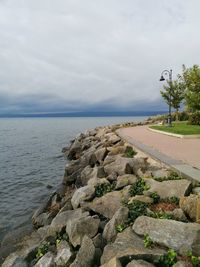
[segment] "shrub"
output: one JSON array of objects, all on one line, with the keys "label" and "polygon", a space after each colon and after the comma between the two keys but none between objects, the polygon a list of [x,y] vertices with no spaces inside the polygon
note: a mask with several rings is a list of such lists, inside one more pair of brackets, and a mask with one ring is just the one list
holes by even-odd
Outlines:
[{"label": "shrub", "polygon": [[112,191],[113,190],[113,186],[112,185],[107,183],[102,183],[104,184],[100,184],[95,187],[95,196],[97,197],[101,197],[107,193]]},{"label": "shrub", "polygon": [[129,210],[129,222],[133,222],[137,219],[136,218],[143,215],[147,215],[147,204],[137,200],[136,200],[131,203],[127,205],[127,206]]},{"label": "shrub", "polygon": [[152,248],[152,247],[154,244],[153,240],[152,240],[148,234],[145,234],[144,237],[144,241],[143,239],[144,245],[144,247],[147,248]]},{"label": "shrub", "polygon": [[192,125],[200,125],[200,111],[197,111],[195,112],[191,114],[190,114],[189,118],[188,123]]},{"label": "shrub", "polygon": [[158,219],[173,219],[173,215],[165,212],[164,211],[160,211],[154,212],[153,211],[147,215],[150,217],[152,217]]},{"label": "shrub", "polygon": [[180,199],[178,197],[174,196],[171,197],[167,198],[169,199],[166,199],[167,202],[177,204],[175,205],[179,205],[179,203]]},{"label": "shrub", "polygon": [[169,249],[167,253],[167,254],[164,255],[159,258],[158,260],[154,261],[155,266],[160,267],[173,267],[174,265],[177,261],[177,255],[176,251],[172,250],[174,249]]},{"label": "shrub", "polygon": [[133,149],[131,146],[127,146],[127,147],[124,153],[124,157],[131,158],[132,158],[138,153],[134,150]]},{"label": "shrub", "polygon": [[130,195],[133,196],[138,195],[142,195],[143,193],[143,191],[148,190],[150,187],[147,185],[146,184],[144,180],[142,179],[138,179],[131,187],[129,191]]},{"label": "shrub", "polygon": [[37,260],[43,256],[48,252],[50,244],[50,242],[45,242],[47,243],[44,243],[37,248],[36,254],[36,258]]},{"label": "shrub", "polygon": [[159,202],[160,200],[160,196],[156,193],[158,192],[152,192],[150,195],[150,196],[153,200],[154,205],[155,204]]},{"label": "shrub", "polygon": [[157,177],[153,179],[160,182],[164,181],[171,180],[179,180],[183,178],[176,172],[175,171],[171,171],[169,175],[164,177]]},{"label": "shrub", "polygon": [[116,227],[116,231],[120,233],[128,226],[125,224],[118,224]]}]

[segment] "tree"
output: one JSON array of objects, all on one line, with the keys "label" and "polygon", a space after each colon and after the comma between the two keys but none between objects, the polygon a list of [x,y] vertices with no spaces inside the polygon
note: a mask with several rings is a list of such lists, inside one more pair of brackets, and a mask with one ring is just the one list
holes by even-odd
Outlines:
[{"label": "tree", "polygon": [[200,110],[200,68],[198,65],[194,65],[194,66],[190,68],[186,68],[184,64],[183,66],[183,71],[182,75],[179,75],[179,79],[180,77],[182,87],[185,91],[185,97],[186,103],[188,110],[192,112]]},{"label": "tree", "polygon": [[182,100],[183,102],[184,96],[184,89],[182,85],[183,84],[178,81],[180,80],[175,80],[171,83],[168,79],[167,81],[167,85],[164,85],[163,88],[165,89],[160,91],[160,92],[166,103],[169,105],[171,104],[171,105],[176,111],[176,120],[178,120],[178,114],[180,107]]}]

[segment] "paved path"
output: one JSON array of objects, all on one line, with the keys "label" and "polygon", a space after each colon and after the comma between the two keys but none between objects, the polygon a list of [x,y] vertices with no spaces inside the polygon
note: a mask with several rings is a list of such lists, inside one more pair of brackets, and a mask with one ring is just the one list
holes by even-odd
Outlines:
[{"label": "paved path", "polygon": [[161,161],[187,175],[200,181],[200,139],[183,139],[175,137],[165,135],[148,130],[148,126],[135,126],[137,127],[125,128],[118,130],[118,134],[131,143],[151,156]]}]

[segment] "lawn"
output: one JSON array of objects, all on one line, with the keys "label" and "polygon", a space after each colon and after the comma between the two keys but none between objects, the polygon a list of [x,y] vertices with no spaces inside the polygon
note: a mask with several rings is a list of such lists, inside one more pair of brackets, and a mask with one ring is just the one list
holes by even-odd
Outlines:
[{"label": "lawn", "polygon": [[172,125],[172,127],[168,127],[167,125],[159,125],[151,126],[150,128],[154,129],[171,133],[179,134],[184,135],[188,135],[199,134],[200,136],[200,126],[196,125],[190,125],[186,123],[188,122],[173,122]]}]

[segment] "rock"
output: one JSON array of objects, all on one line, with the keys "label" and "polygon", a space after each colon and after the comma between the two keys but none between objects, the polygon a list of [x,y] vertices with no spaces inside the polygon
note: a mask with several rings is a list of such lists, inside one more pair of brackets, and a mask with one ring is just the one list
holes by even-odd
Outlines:
[{"label": "rock", "polygon": [[76,139],[74,140],[76,141],[74,141],[69,149],[68,153],[68,157],[70,160],[74,160],[80,157],[80,154],[82,150],[82,146],[81,142]]},{"label": "rock", "polygon": [[133,184],[137,181],[137,177],[134,175],[128,174],[124,174],[126,175],[118,176],[117,179],[117,183],[115,189],[120,189],[128,185],[132,185]]},{"label": "rock", "polygon": [[110,184],[108,180],[105,178],[101,178],[101,179],[96,177],[94,178],[93,178],[88,181],[88,185],[91,186],[96,187],[97,185],[104,184]]},{"label": "rock", "polygon": [[73,246],[75,247],[81,244],[83,237],[86,235],[91,238],[95,236],[97,234],[99,226],[100,220],[99,218],[95,216],[91,217],[92,216],[87,216],[87,217],[71,219],[68,222],[66,227],[66,231],[69,237],[69,239]]},{"label": "rock", "polygon": [[130,198],[128,203],[130,204],[131,203],[134,201],[137,201],[135,200],[140,201],[148,204],[152,204],[153,203],[153,199],[151,197],[143,195],[137,195],[135,196]]},{"label": "rock", "polygon": [[94,266],[95,248],[95,247],[92,241],[88,236],[84,236],[81,246],[81,247],[77,254],[76,258],[72,264],[71,263],[70,267],[92,267]]},{"label": "rock", "polygon": [[48,230],[48,235],[53,235],[60,231],[66,226],[68,221],[74,219],[83,218],[89,215],[89,213],[88,212],[84,212],[81,208],[76,210],[71,210],[65,211],[61,213],[58,213],[56,217],[53,219],[51,224]]},{"label": "rock", "polygon": [[100,266],[102,267],[122,267],[121,263],[120,263],[119,259],[118,259],[115,257],[113,258],[108,262],[103,265]]},{"label": "rock", "polygon": [[92,202],[87,204],[87,207],[94,211],[95,212],[101,214],[105,217],[111,219],[115,213],[122,205],[121,200],[122,202],[123,196],[122,192],[118,191],[114,191],[109,193],[108,193],[103,196],[99,198],[95,198]]},{"label": "rock", "polygon": [[96,159],[97,159],[99,163],[103,162],[108,153],[108,152],[107,148],[99,148],[95,153]]},{"label": "rock", "polygon": [[130,262],[126,267],[154,267],[154,265],[146,261],[142,260],[134,260]]},{"label": "rock", "polygon": [[81,173],[81,181],[83,185],[87,185],[90,180],[90,179],[97,178],[102,178],[106,176],[103,166],[97,166],[99,167],[95,166],[94,168],[89,167],[91,166],[86,166],[82,172]]},{"label": "rock", "polygon": [[110,242],[114,240],[117,234],[116,227],[120,224],[124,224],[125,222],[128,218],[129,211],[128,208],[124,207],[121,207],[114,215],[111,220],[107,223],[104,229],[103,234],[104,239],[105,239]]},{"label": "rock", "polygon": [[139,216],[135,221],[133,226],[133,230],[139,235],[143,235],[148,234],[153,241],[159,244],[167,247],[172,248],[177,251],[182,255],[186,255],[187,251],[192,251],[193,255],[198,255],[200,250],[200,225],[195,223],[185,223],[172,220],[162,219],[156,219],[145,216]]},{"label": "rock", "polygon": [[200,196],[200,185],[199,187],[195,187],[192,189],[192,193],[197,195]]},{"label": "rock", "polygon": [[133,172],[134,174],[139,176],[138,174],[138,170],[139,171],[143,173],[146,172],[149,166],[148,159],[147,157],[137,157],[137,156],[131,159],[131,166],[133,170]]},{"label": "rock", "polygon": [[131,159],[126,158],[118,156],[117,156],[115,161],[110,163],[111,164],[104,165],[104,169],[107,174],[109,175],[115,172],[119,175],[130,174],[134,173],[133,172],[131,165]]},{"label": "rock", "polygon": [[69,244],[66,241],[62,240],[61,241],[57,246],[57,255],[55,259],[56,266],[69,266],[71,262],[71,260],[73,256],[72,252],[71,252]]},{"label": "rock", "polygon": [[118,146],[109,148],[108,147],[109,153],[110,156],[122,154],[125,152],[126,148],[126,146]]},{"label": "rock", "polygon": [[10,254],[6,259],[1,266],[4,267],[28,267],[28,265],[24,259],[24,257],[22,257],[19,253],[15,252],[11,254]]},{"label": "rock", "polygon": [[54,259],[54,255],[50,252],[47,253],[41,258],[39,260],[34,266],[35,267],[53,267],[55,266]]},{"label": "rock", "polygon": [[105,134],[105,136],[109,143],[114,145],[114,144],[118,143],[121,139],[120,137],[113,133],[109,133]]},{"label": "rock", "polygon": [[81,202],[90,200],[94,197],[95,193],[95,187],[93,186],[88,185],[83,187],[82,187],[76,190],[73,195],[71,201],[71,203],[74,209],[77,209],[79,206]]},{"label": "rock", "polygon": [[110,181],[111,182],[116,181],[118,176],[118,175],[114,170],[111,174],[106,177],[106,179]]},{"label": "rock", "polygon": [[144,258],[147,260],[153,260],[158,259],[167,252],[163,249],[161,249],[156,247],[149,249],[150,248],[145,248],[144,245],[143,239],[138,236],[134,233],[130,227],[126,229],[123,232],[118,234],[116,239],[114,243],[110,244],[107,245],[104,249],[103,254],[101,258],[101,264],[103,264],[115,257],[121,260],[128,262],[132,259],[140,257],[140,258]]},{"label": "rock", "polygon": [[167,177],[168,177],[169,173],[170,172],[164,169],[159,169],[157,170],[152,171],[152,174],[154,178]]},{"label": "rock", "polygon": [[188,262],[180,261],[179,261],[175,263],[173,267],[191,267],[191,265],[188,265]]},{"label": "rock", "polygon": [[98,233],[92,240],[93,240],[93,243],[96,249],[97,248],[103,249],[105,245],[105,243],[103,239],[102,234]]},{"label": "rock", "polygon": [[171,180],[160,182],[155,181],[157,180],[151,179],[145,179],[146,184],[149,186],[150,186],[149,192],[157,192],[157,193],[161,198],[162,199],[169,198],[175,196],[180,198],[181,197],[186,195],[190,192],[191,188],[191,184],[192,185],[190,181],[185,179],[177,180]]},{"label": "rock", "polygon": [[178,209],[174,209],[171,214],[172,214],[172,215],[174,219],[179,221],[186,222],[188,221],[187,218],[184,213],[182,209],[180,208],[176,208]]},{"label": "rock", "polygon": [[190,196],[186,197],[181,197],[179,203],[180,207],[188,217],[192,220],[200,223],[200,196],[191,194]]}]

